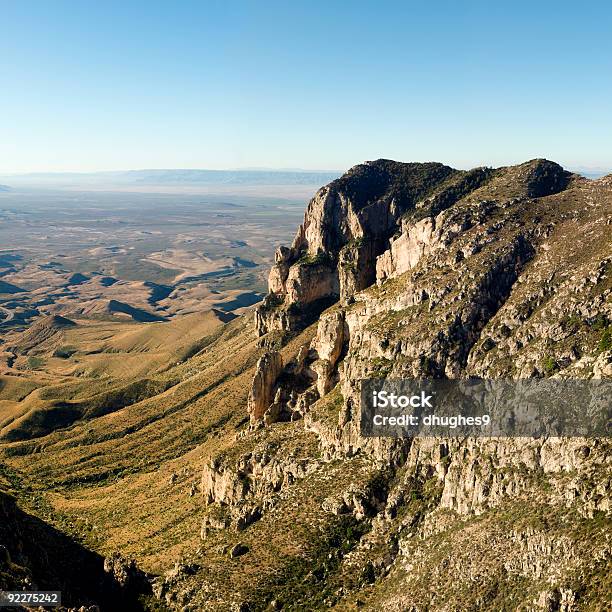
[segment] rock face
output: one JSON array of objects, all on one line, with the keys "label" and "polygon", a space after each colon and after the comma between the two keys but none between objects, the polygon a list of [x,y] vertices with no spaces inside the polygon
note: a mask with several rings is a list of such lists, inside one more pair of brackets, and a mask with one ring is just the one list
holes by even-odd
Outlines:
[{"label": "rock face", "polygon": [[249,548],[244,544],[239,542],[233,546],[229,552],[229,557],[234,558],[241,556],[245,554],[249,551]]},{"label": "rock face", "polygon": [[321,318],[318,327],[316,339],[314,341],[314,349],[320,359],[328,361],[332,368],[336,364],[341,354],[343,347],[345,331],[345,325],[344,312],[336,310]]},{"label": "rock face", "polygon": [[408,223],[403,223],[400,235],[390,241],[389,249],[378,257],[376,263],[376,281],[381,282],[388,278],[393,278],[415,267],[424,255],[430,253],[438,242],[434,234],[435,220],[428,217],[414,224]]},{"label": "rock face", "polygon": [[[342,177],[319,190],[309,204],[302,224],[299,228],[290,248],[280,246],[275,255],[275,263],[269,275],[269,292],[277,297],[272,308],[270,302],[264,304],[256,313],[256,327],[260,335],[282,328],[295,330],[302,328],[327,305],[322,299],[345,299],[370,285],[376,278],[376,257],[385,250],[389,238],[398,230],[403,214],[418,207],[424,210],[441,210],[484,181],[488,175],[487,171],[480,170],[464,173],[440,164],[404,164],[388,160],[379,160],[357,166]],[[305,311],[302,316],[285,318],[278,311],[289,312],[297,306]]]},{"label": "rock face", "polygon": [[256,367],[256,371],[248,401],[248,412],[252,421],[255,421],[261,418],[272,403],[273,397],[273,391],[276,380],[282,369],[282,358],[279,352],[266,352],[259,360]]},{"label": "rock face", "polygon": [[[457,376],[465,366],[471,349],[490,318],[504,305],[527,263],[535,256],[535,243],[542,243],[554,225],[539,222],[547,213],[536,219],[519,220],[531,202],[537,209],[538,197],[563,192],[572,176],[552,161],[540,160],[494,171],[481,168],[463,173],[439,164],[406,164],[381,160],[358,166],[314,195],[291,247],[278,247],[270,277],[270,293],[255,315],[257,333],[262,336],[271,331],[290,332],[300,329],[332,302],[339,301],[340,308],[321,317],[307,366],[316,395],[322,397],[339,381],[338,357],[343,349],[391,363],[409,365],[403,375]],[[436,338],[389,342],[395,332],[384,321],[412,308],[412,316],[434,320],[416,336],[426,335],[432,328],[441,330]],[[390,294],[386,283],[419,268],[416,279]],[[417,307],[435,314],[425,316]],[[354,358],[342,365],[352,368]],[[367,375],[360,364],[358,375]],[[379,292],[364,290],[380,286]]]},{"label": "rock face", "polygon": [[321,262],[315,257],[312,261],[306,260],[297,265],[292,266],[289,270],[285,285],[286,298],[290,304],[310,304],[323,298],[334,297],[338,296],[339,287],[337,275],[330,265],[321,258]]},{"label": "rock face", "polygon": [[149,582],[145,573],[138,567],[133,559],[126,559],[119,553],[115,552],[104,560],[104,570],[119,592],[130,592],[135,595],[148,592],[151,588]]},{"label": "rock face", "polygon": [[[603,356],[586,357],[590,345],[564,347],[556,360],[547,356],[549,343],[569,340],[578,329],[561,321],[575,317],[573,307],[580,302],[582,333],[588,335],[590,322],[600,320],[602,330],[610,319],[609,284],[610,252],[606,250],[604,213],[571,207],[575,197],[588,202],[605,182],[593,183],[571,175],[552,162],[537,160],[509,168],[460,172],[435,164],[399,164],[382,160],[356,167],[339,180],[320,190],[313,198],[291,248],[278,248],[269,298],[275,305],[275,315],[267,317],[262,307],[256,315],[259,335],[271,327],[286,332],[300,327],[300,318],[291,316],[299,306],[310,305],[317,313],[321,296],[337,299],[339,303],[320,317],[316,336],[299,367],[312,380],[307,396],[303,388],[296,402],[307,406],[330,391],[340,380],[345,396],[356,395],[351,381],[374,375],[459,377],[467,375],[520,377],[551,374],[567,365],[600,375]],[[555,227],[571,214],[578,222],[580,215],[594,219],[579,221],[580,230],[595,222],[601,237],[594,239],[598,247],[575,277],[567,274],[582,251],[580,243],[568,244],[555,233]],[[291,396],[293,381],[288,381],[278,399]],[[608,205],[610,194],[606,190],[601,206]],[[542,305],[547,305],[537,317],[532,315]],[[273,367],[270,375],[276,379],[280,373]],[[258,369],[256,381],[264,377]]]},{"label": "rock face", "polygon": [[[588,181],[547,160],[534,160],[518,166],[460,172],[439,164],[403,164],[381,160],[356,167],[314,195],[291,247],[279,247],[270,276],[270,293],[256,314],[256,332],[263,342],[281,332],[279,353],[266,353],[257,363],[248,409],[252,424],[204,467],[201,487],[208,517],[201,530],[211,547],[216,533],[236,533],[250,547],[239,566],[268,557],[271,546],[297,551],[288,574],[300,574],[291,588],[281,587],[269,577],[280,575],[276,564],[257,592],[242,592],[237,604],[259,609],[270,605],[309,609],[421,610],[480,609],[580,610],[601,608],[610,593],[601,585],[609,579],[612,445],[609,439],[565,438],[419,438],[411,439],[363,438],[360,433],[360,379],[431,377],[444,378],[606,378],[612,375],[612,178]],[[208,603],[221,582],[200,591]]]}]

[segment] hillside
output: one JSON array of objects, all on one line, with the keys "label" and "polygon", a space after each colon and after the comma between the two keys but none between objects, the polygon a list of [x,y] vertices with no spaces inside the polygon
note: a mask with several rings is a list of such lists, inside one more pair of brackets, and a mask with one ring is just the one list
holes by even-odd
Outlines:
[{"label": "hillside", "polygon": [[132,609],[207,610],[596,610],[605,609],[612,589],[610,438],[367,438],[360,435],[360,380],[372,378],[612,378],[612,176],[588,180],[544,159],[515,166],[459,171],[437,163],[417,164],[381,160],[361,164],[317,191],[290,246],[277,248],[267,296],[254,312],[227,321],[221,313],[201,313],[158,322],[46,319],[1,346],[6,361],[0,381],[0,508],[17,528],[30,534],[30,521],[55,535],[48,542],[49,555],[63,555],[57,539],[84,554],[87,581],[78,589],[43,565],[34,567],[28,537],[21,550],[11,550],[9,532],[0,529],[0,542],[10,553],[0,559],[0,579],[6,584],[64,582],[72,605],[94,602],[113,610],[96,587],[102,581]]}]

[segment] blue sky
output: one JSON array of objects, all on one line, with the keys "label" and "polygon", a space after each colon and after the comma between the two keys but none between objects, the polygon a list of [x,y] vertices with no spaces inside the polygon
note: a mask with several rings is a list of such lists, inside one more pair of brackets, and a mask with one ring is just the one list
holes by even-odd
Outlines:
[{"label": "blue sky", "polygon": [[439,160],[460,167],[507,164],[542,156],[573,166],[612,168],[612,10],[605,3],[521,2],[366,2],[354,1],[216,2],[115,2],[61,1],[28,2],[3,2],[0,23],[0,173],[31,171],[78,171],[150,168],[298,167],[309,169],[344,169],[364,160],[385,157],[408,161]]}]

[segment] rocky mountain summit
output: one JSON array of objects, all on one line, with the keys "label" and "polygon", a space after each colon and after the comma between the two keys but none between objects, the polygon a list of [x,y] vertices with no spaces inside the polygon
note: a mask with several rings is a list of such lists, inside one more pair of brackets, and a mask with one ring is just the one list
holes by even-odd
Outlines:
[{"label": "rocky mountain summit", "polygon": [[[105,377],[96,380],[4,381],[0,465],[15,496],[46,512],[57,529],[78,532],[100,568],[121,586],[124,574],[139,576],[138,605],[145,609],[198,610],[531,610],[604,610],[612,592],[611,445],[609,438],[364,438],[360,432],[360,380],[375,378],[612,378],[612,176],[590,181],[543,159],[515,166],[461,171],[436,163],[404,163],[380,160],[359,165],[315,193],[291,246],[278,248],[269,277],[269,294],[253,313],[216,326],[171,362],[136,380]],[[28,352],[57,349],[55,337],[45,333],[23,339]],[[10,573],[0,561],[0,576],[10,585]],[[37,579],[20,566],[18,579]],[[141,585],[151,581],[152,595]]]}]

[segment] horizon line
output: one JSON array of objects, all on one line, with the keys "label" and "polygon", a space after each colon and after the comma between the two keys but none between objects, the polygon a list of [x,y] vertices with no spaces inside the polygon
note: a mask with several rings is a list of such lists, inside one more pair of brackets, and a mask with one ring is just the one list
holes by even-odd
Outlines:
[{"label": "horizon line", "polygon": [[[73,170],[44,170],[10,171],[0,170],[0,176],[4,178],[12,178],[43,176],[78,176],[148,172],[238,172],[316,174],[343,174],[355,164],[342,169],[312,169],[296,167],[277,167],[255,166],[214,168],[206,167],[151,167],[119,169]],[[612,166],[572,164],[563,165],[559,164],[566,169],[574,172],[601,173],[606,174],[612,172]],[[484,165],[478,166],[465,166],[456,169],[468,169]],[[355,165],[366,163],[372,160],[365,160]],[[507,165],[517,165],[515,164],[503,164]]]}]

